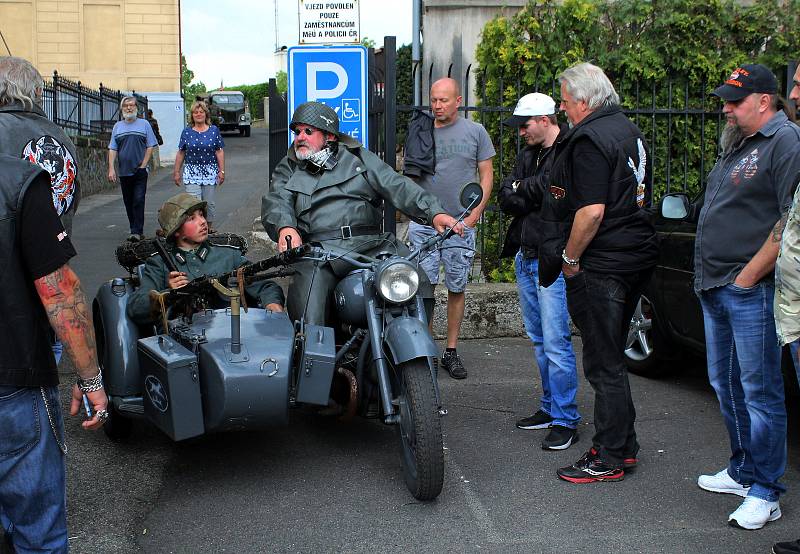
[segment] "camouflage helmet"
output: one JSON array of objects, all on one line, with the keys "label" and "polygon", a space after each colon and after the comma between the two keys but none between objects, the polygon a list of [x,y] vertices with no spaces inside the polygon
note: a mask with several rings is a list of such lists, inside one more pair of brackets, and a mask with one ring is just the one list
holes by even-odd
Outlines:
[{"label": "camouflage helmet", "polygon": [[175,232],[177,232],[186,220],[195,210],[201,209],[205,214],[207,203],[190,194],[183,192],[169,198],[160,208],[158,214],[158,221],[168,240],[173,239]]},{"label": "camouflage helmet", "polygon": [[353,147],[359,145],[358,141],[353,139],[349,134],[339,132],[339,119],[335,110],[321,102],[310,101],[301,104],[294,111],[289,127],[293,132],[298,124],[304,124],[334,135],[344,145]]}]

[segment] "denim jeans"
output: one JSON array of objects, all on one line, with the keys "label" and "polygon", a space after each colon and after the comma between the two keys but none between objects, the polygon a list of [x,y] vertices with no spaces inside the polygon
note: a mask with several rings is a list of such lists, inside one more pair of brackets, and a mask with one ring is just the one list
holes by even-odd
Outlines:
[{"label": "denim jeans", "polygon": [[542,395],[540,401],[541,410],[550,415],[555,424],[575,429],[580,419],[576,403],[577,381],[576,359],[572,347],[563,275],[559,277],[553,284],[546,288],[539,286],[538,267],[538,258],[525,258],[519,251],[515,258],[515,269],[520,301],[521,311],[526,331],[534,346],[534,352],[540,372],[542,385]]},{"label": "denim jeans", "polygon": [[631,318],[641,293],[651,274],[652,268],[631,274],[605,274],[583,270],[576,275],[565,279],[568,308],[573,321],[580,331],[583,345],[583,362],[585,375],[595,393],[594,426],[593,445],[603,461],[620,467],[624,458],[635,457],[639,449],[634,426],[636,414],[630,391],[627,369],[624,360],[624,350]]},{"label": "denim jeans", "polygon": [[777,340],[773,316],[774,283],[763,282],[746,290],[733,284],[701,292],[699,296],[704,316],[709,381],[716,392],[731,445],[731,454],[727,471],[734,480],[744,485],[751,485],[749,495],[771,501],[776,500],[785,489],[778,481],[784,473],[787,459],[787,421],[784,400],[784,387],[781,369],[781,350]]},{"label": "denim jeans", "polygon": [[789,344],[791,354],[794,365],[796,372],[798,385],[800,385],[800,339],[799,339]]},{"label": "denim jeans", "polygon": [[[0,386],[0,479],[0,523],[19,554],[35,551],[67,552],[65,459],[55,439],[42,396],[41,389]],[[64,429],[57,387],[45,388],[53,422],[58,432],[60,441],[64,441]]]},{"label": "denim jeans", "polygon": [[143,235],[145,202],[148,174],[146,169],[138,169],[132,176],[120,176],[120,184],[124,203],[129,223],[131,234]]}]

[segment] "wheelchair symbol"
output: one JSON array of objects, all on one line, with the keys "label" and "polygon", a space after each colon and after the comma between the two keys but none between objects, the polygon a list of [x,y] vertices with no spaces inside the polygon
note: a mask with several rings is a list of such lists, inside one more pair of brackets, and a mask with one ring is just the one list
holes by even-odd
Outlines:
[{"label": "wheelchair symbol", "polygon": [[344,122],[356,122],[360,121],[360,99],[342,99],[341,120]]}]

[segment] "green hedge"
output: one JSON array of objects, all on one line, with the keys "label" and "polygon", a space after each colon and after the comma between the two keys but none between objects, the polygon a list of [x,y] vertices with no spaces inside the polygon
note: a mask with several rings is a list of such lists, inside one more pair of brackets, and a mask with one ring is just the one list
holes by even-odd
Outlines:
[{"label": "green hedge", "polygon": [[[552,0],[533,0],[512,18],[498,17],[485,25],[476,55],[479,64],[478,91],[485,90],[483,105],[513,107],[520,95],[537,90],[558,95],[558,87],[552,82],[560,71],[580,61],[590,61],[604,69],[620,94],[624,109],[633,110],[646,99],[649,109],[653,93],[655,107],[715,112],[721,105],[709,94],[736,65],[756,61],[771,67],[786,88],[786,61],[800,56],[800,0],[757,0],[747,7],[731,1],[643,0],[596,1],[586,0],[567,0],[560,4]],[[698,113],[683,117],[632,115],[650,144],[654,166],[654,190],[656,199],[666,191],[668,174],[671,178],[671,188],[697,192],[715,157],[719,125],[716,117]],[[497,260],[505,220],[500,213],[488,213],[485,218],[484,272],[490,280],[514,280],[511,267]],[[502,129],[500,121],[508,114],[487,112],[482,117],[491,136],[503,141],[504,152],[516,152],[516,133]],[[515,156],[507,154],[501,167],[497,163],[495,183],[510,172]]]}]

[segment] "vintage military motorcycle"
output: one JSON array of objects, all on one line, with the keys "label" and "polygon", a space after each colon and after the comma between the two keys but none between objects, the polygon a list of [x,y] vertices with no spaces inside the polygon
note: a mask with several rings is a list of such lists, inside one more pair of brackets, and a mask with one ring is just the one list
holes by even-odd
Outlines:
[{"label": "vintage military motorcycle", "polygon": [[[132,420],[144,417],[176,441],[211,433],[288,424],[290,408],[311,407],[345,421],[355,416],[376,417],[398,429],[405,482],[413,496],[420,500],[434,500],[443,489],[444,465],[441,420],[444,413],[433,361],[439,353],[428,329],[428,316],[422,293],[418,259],[451,235],[453,230],[429,240],[421,249],[406,256],[388,254],[374,258],[303,245],[227,274],[196,279],[180,289],[151,293],[153,305],[159,308],[160,329],[143,329],[126,316],[127,299],[138,285],[137,272],[147,255],[165,255],[157,241],[148,246],[148,241],[118,248],[117,258],[130,274],[127,278],[115,278],[101,286],[93,305],[98,352],[109,400],[110,417],[103,429],[111,439],[122,439],[130,433]],[[300,261],[322,263],[333,259],[345,260],[355,269],[342,278],[334,290],[335,316],[330,326],[308,325],[302,320],[292,322],[286,313],[276,313],[244,304],[243,283],[290,274],[292,265]],[[462,189],[463,217],[481,201],[481,187],[473,182]],[[203,309],[203,298],[216,293],[231,299],[229,309]],[[235,235],[213,235],[212,242],[245,246]]]}]

